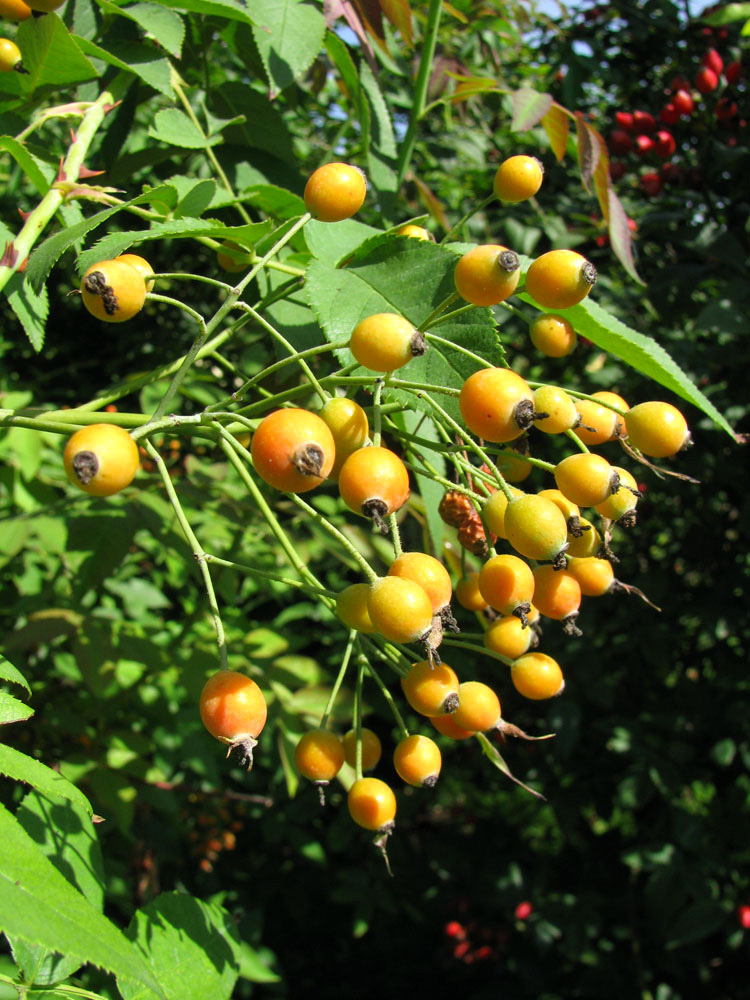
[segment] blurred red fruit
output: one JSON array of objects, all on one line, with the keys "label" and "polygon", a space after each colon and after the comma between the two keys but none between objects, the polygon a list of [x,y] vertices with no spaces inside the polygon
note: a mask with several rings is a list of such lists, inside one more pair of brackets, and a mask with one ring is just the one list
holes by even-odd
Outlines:
[{"label": "blurred red fruit", "polygon": [[707,94],[712,92],[718,87],[718,76],[710,67],[702,67],[696,75],[695,80],[696,89],[703,94]]},{"label": "blurred red fruit", "polygon": [[670,81],[669,89],[674,92],[682,90],[687,90],[689,87],[689,80],[682,74],[678,74]]},{"label": "blurred red fruit", "polygon": [[635,138],[635,151],[641,156],[647,156],[653,149],[654,144],[652,139],[648,136],[640,134]]},{"label": "blurred red fruit", "polygon": [[471,946],[468,941],[463,941],[455,946],[453,950],[454,957],[459,959],[464,958],[467,954]]},{"label": "blurred red fruit", "polygon": [[445,934],[449,937],[461,940],[466,939],[466,932],[462,924],[457,921],[451,921],[445,924],[444,930]]},{"label": "blurred red fruit", "polygon": [[610,138],[610,147],[613,152],[619,155],[624,155],[631,151],[633,145],[630,136],[623,130],[617,129],[612,132]]},{"label": "blurred red fruit", "polygon": [[639,180],[639,184],[642,191],[649,196],[656,196],[662,191],[662,179],[659,173],[651,172],[642,174]]},{"label": "blurred red fruit", "polygon": [[725,71],[725,76],[727,81],[731,86],[735,86],[739,81],[743,74],[743,68],[741,62],[738,60],[728,64]]},{"label": "blurred red fruit", "polygon": [[741,926],[746,929],[750,929],[750,906],[746,905],[740,905],[737,910],[737,914],[738,920]]},{"label": "blurred red fruit", "polygon": [[474,958],[477,960],[484,960],[488,959],[493,956],[493,949],[487,945],[483,945],[478,948],[474,953]]},{"label": "blurred red fruit", "polygon": [[640,134],[649,133],[654,131],[656,123],[654,118],[650,113],[642,111],[634,111],[633,117],[634,130]]},{"label": "blurred red fruit", "polygon": [[514,912],[515,918],[522,921],[527,919],[533,911],[533,905],[528,901],[524,901],[518,904]]},{"label": "blurred red fruit", "polygon": [[670,132],[663,130],[657,133],[655,138],[654,147],[656,154],[660,157],[666,159],[673,155],[676,148],[676,144],[674,139]]},{"label": "blurred red fruit", "polygon": [[673,102],[669,102],[660,110],[660,118],[663,123],[672,125],[678,122],[680,117],[680,113],[675,106]]},{"label": "blurred red fruit", "polygon": [[701,66],[709,68],[718,76],[721,75],[724,65],[723,60],[719,53],[713,48],[707,51],[701,60]]},{"label": "blurred red fruit", "polygon": [[628,216],[627,221],[628,229],[633,233],[637,232],[638,228],[637,222]]},{"label": "blurred red fruit", "polygon": [[632,113],[628,112],[619,111],[615,113],[615,119],[616,123],[619,127],[627,132],[632,131],[634,126],[634,117]]},{"label": "blurred red fruit", "polygon": [[694,108],[694,101],[687,89],[678,89],[671,102],[681,115],[687,115],[691,114]]},{"label": "blurred red fruit", "polygon": [[679,181],[682,177],[682,169],[677,163],[666,163],[662,165],[660,172],[664,181],[668,183],[673,183]]},{"label": "blurred red fruit", "polygon": [[722,97],[718,102],[715,111],[716,116],[718,120],[724,123],[731,121],[737,114],[737,103],[726,97]]},{"label": "blurred red fruit", "polygon": [[622,178],[626,172],[625,164],[620,161],[610,161],[609,168],[609,173],[612,180],[616,181]]}]

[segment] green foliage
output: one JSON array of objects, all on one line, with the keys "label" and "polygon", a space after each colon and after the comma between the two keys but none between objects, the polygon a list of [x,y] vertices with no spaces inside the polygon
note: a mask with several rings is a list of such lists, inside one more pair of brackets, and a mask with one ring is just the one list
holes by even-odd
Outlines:
[{"label": "green foliage", "polygon": [[[688,24],[677,5],[650,2],[583,9],[564,22],[499,2],[321,4],[318,0],[125,2],[70,0],[57,12],[2,28],[21,48],[28,75],[4,73],[0,88],[3,342],[0,346],[0,571],[4,613],[0,667],[1,881],[0,991],[113,998],[379,995],[393,988],[483,996],[689,999],[697,991],[746,1000],[745,940],[734,910],[750,900],[748,865],[748,492],[736,439],[747,432],[747,276],[747,78],[708,97],[675,128],[683,180],[649,200],[639,189],[640,162],[631,154],[623,181],[611,182],[607,144],[617,110],[645,106],[656,116],[675,72],[692,77],[707,46],[748,62],[742,5],[728,5]],[[394,879],[345,813],[350,767],[326,791],[326,808],[293,768],[294,744],[326,711],[348,637],[330,601],[347,584],[388,570],[393,542],[345,509],[333,484],[296,498],[272,492],[252,474],[246,437],[275,405],[319,406],[319,393],[345,387],[410,464],[413,495],[400,527],[402,547],[441,555],[455,577],[477,566],[436,512],[452,477],[480,491],[479,457],[455,437],[461,381],[486,360],[584,393],[613,388],[634,404],[655,392],[684,401],[696,446],[673,465],[700,486],[640,471],[645,486],[635,529],[613,529],[617,577],[644,590],[662,614],[621,593],[583,604],[581,640],[544,626],[543,647],[566,667],[563,697],[531,705],[515,693],[500,662],[481,655],[480,619],[456,609],[464,635],[441,648],[457,672],[499,687],[504,716],[544,742],[441,741],[445,766],[435,790],[400,790],[396,832],[387,847]],[[527,259],[552,247],[575,247],[596,263],[600,278],[590,298],[567,312],[583,340],[568,359],[540,359],[526,336],[536,306],[525,292],[493,310],[450,303],[456,257],[475,242],[503,242]],[[222,658],[262,685],[270,716],[248,776],[205,734],[195,709],[201,689]],[[99,501],[71,488],[61,466],[61,441],[94,420],[125,426],[151,447],[133,488]],[[127,324],[103,326],[83,311],[76,289],[88,265],[129,250],[145,254],[161,275],[142,313]],[[328,720],[343,733],[360,710],[384,741],[384,776],[400,729],[373,676],[393,680],[417,650],[395,651],[376,638],[361,640],[363,691],[348,667]],[[373,374],[355,370],[345,341],[363,314],[395,310],[426,330],[429,349],[375,392]],[[362,166],[369,194],[357,218],[333,225],[304,220],[303,188],[313,167],[335,158]],[[513,151],[541,157],[546,179],[536,199],[511,210],[490,199],[493,169]],[[531,432],[535,469],[523,489],[543,489],[564,447]],[[216,251],[228,242],[248,253],[252,264],[231,278],[217,267]],[[442,243],[417,242],[394,232],[407,219],[427,225]],[[723,127],[713,113],[720,95],[738,101],[737,122]],[[447,922],[460,921],[464,938],[446,935]],[[406,712],[410,732],[425,723]]]}]

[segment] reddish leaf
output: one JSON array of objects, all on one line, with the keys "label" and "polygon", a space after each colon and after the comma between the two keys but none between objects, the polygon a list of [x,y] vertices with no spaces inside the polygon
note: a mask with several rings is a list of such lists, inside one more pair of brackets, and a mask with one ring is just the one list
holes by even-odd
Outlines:
[{"label": "reddish leaf", "polygon": [[374,53],[364,25],[363,24],[356,7],[352,0],[324,0],[324,14],[327,25],[330,29],[339,17],[343,17],[358,39],[369,62],[374,69]]},{"label": "reddish leaf", "polygon": [[575,116],[577,129],[578,157],[582,180],[585,189],[590,192],[591,182],[599,160],[600,147],[594,131],[585,121],[582,112],[576,112]]},{"label": "reddish leaf", "polygon": [[497,81],[491,78],[471,77],[449,72],[446,75],[456,80],[456,88],[451,98],[452,102],[456,103],[466,100],[472,96],[481,93],[493,92],[499,89]]},{"label": "reddish leaf", "polygon": [[628,274],[641,285],[645,284],[638,274],[632,256],[632,238],[627,215],[613,188],[609,184],[608,189],[608,204],[607,215],[609,223],[609,231],[612,248]]},{"label": "reddish leaf", "polygon": [[553,98],[549,94],[537,92],[527,88],[523,88],[512,93],[513,105],[513,118],[511,128],[515,131],[527,131],[539,123],[550,110],[554,103]]},{"label": "reddish leaf", "polygon": [[354,0],[359,11],[360,17],[367,31],[383,51],[387,53],[387,47],[385,41],[381,8],[379,0]]},{"label": "reddish leaf", "polygon": [[542,124],[548,137],[553,152],[558,162],[562,161],[566,151],[569,132],[569,116],[561,106],[553,104],[542,119]]},{"label": "reddish leaf", "polygon": [[412,19],[409,0],[380,0],[380,5],[384,14],[388,20],[400,33],[406,45],[411,49],[413,42]]},{"label": "reddish leaf", "polygon": [[413,178],[419,192],[420,198],[430,214],[446,231],[450,229],[450,225],[444,211],[442,204],[424,182],[418,178]]}]

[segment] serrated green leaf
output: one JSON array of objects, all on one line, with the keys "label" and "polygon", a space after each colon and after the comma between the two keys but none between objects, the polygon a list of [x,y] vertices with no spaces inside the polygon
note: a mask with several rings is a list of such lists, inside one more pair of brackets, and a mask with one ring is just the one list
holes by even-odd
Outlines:
[{"label": "serrated green leaf", "polygon": [[272,96],[284,89],[301,76],[315,60],[322,47],[326,28],[325,19],[321,11],[305,0],[253,0],[252,12],[256,23],[253,29],[253,35],[267,75]]},{"label": "serrated green leaf", "polygon": [[254,245],[260,238],[271,230],[272,226],[270,222],[265,222],[233,227],[224,225],[216,220],[187,219],[155,224],[148,230],[137,230],[110,234],[98,241],[93,248],[81,254],[78,260],[78,269],[82,273],[90,266],[100,260],[113,258],[131,247],[141,243],[166,238],[189,238],[195,236],[207,236],[238,241],[246,245]]},{"label": "serrated green leaf", "polygon": [[73,36],[82,52],[94,59],[99,59],[110,65],[135,74],[147,84],[168,97],[173,96],[169,62],[150,46],[133,43],[128,44],[112,42],[106,49],[99,46],[90,40],[77,36]]},{"label": "serrated green leaf", "polygon": [[[50,271],[63,252],[75,244],[83,237],[121,211],[123,207],[117,206],[100,212],[95,215],[83,220],[77,225],[63,229],[49,237],[31,254],[26,272],[27,279],[35,292],[40,292]],[[147,201],[147,197],[141,195],[128,204],[137,204]]]},{"label": "serrated green leaf", "polygon": [[[162,894],[135,914],[126,934],[143,952],[167,1000],[229,1000],[238,976],[238,963],[241,945],[234,923],[230,915],[217,904],[203,902],[183,893],[172,892]],[[118,975],[118,987],[125,1000],[151,1000],[152,993]]]},{"label": "serrated green leaf", "polygon": [[[308,302],[329,342],[347,341],[360,319],[378,312],[397,312],[418,327],[455,289],[453,275],[457,258],[453,251],[430,243],[381,235],[367,241],[350,256],[345,267],[335,268],[321,261],[313,261],[309,267],[305,287]],[[458,390],[465,379],[481,365],[460,350],[470,351],[495,364],[502,355],[491,312],[485,308],[475,308],[446,319],[427,330],[448,343],[432,342],[424,356],[413,359],[400,375],[405,379]],[[430,405],[424,398],[391,386],[388,396],[429,413]],[[435,399],[456,419],[460,418],[455,397],[442,393]],[[341,364],[351,364],[354,360],[348,348],[337,351]]]},{"label": "serrated green leaf", "polygon": [[242,21],[249,24],[254,24],[253,19],[247,9],[247,5],[240,0],[179,0],[175,3],[170,0],[153,0],[160,5],[183,11],[204,14]]},{"label": "serrated green leaf", "polygon": [[83,809],[89,816],[93,815],[92,807],[84,794],[57,771],[9,746],[0,744],[0,772],[13,780],[24,782],[37,789],[45,795],[56,796],[69,800]]},{"label": "serrated green leaf", "polygon": [[14,313],[19,320],[35,351],[41,351],[45,341],[45,326],[49,311],[49,304],[47,291],[45,286],[37,293],[32,287],[26,275],[16,272],[7,283],[6,294],[10,305]]},{"label": "serrated green leaf", "polygon": [[379,230],[353,219],[346,219],[332,227],[329,223],[312,220],[305,226],[304,235],[308,248],[313,256],[334,267],[351,254],[368,239],[383,234]]},{"label": "serrated green leaf", "polygon": [[[305,213],[305,206],[302,198],[285,189],[269,184],[254,185],[243,190],[242,195],[244,201],[279,220],[286,220],[298,217]],[[307,226],[304,232],[307,233]]]},{"label": "serrated green leaf", "polygon": [[11,136],[1,136],[0,141],[0,148],[8,152],[21,168],[40,194],[46,194],[49,187],[50,182],[44,169],[44,165],[35,157],[29,151],[26,147]]},{"label": "serrated green leaf", "polygon": [[41,86],[70,84],[99,77],[96,69],[83,53],[57,14],[53,13],[40,18],[30,18],[18,26],[17,41],[24,54],[24,63],[29,75],[23,77],[23,87],[29,93]]},{"label": "serrated green leaf", "polygon": [[149,131],[149,135],[158,141],[183,148],[202,149],[221,141],[221,137],[207,138],[185,113],[175,108],[170,108],[158,112]]},{"label": "serrated green leaf", "polygon": [[0,680],[5,680],[23,687],[30,695],[31,690],[29,685],[25,678],[17,668],[11,663],[0,653]]},{"label": "serrated green leaf", "polygon": [[[100,913],[104,902],[104,876],[102,858],[94,826],[90,821],[90,811],[76,807],[72,802],[31,792],[25,797],[16,814],[17,820],[61,874],[79,890]],[[10,937],[14,957],[28,984],[49,985],[66,979],[80,967],[81,963],[77,958],[58,954],[55,951]]]},{"label": "serrated green leaf", "polygon": [[226,118],[242,117],[243,124],[229,127],[223,133],[226,141],[243,147],[264,150],[281,160],[295,164],[295,174],[297,169],[291,138],[287,125],[279,111],[264,95],[243,83],[230,81],[211,91],[210,100],[212,109]]},{"label": "serrated green leaf", "polygon": [[77,957],[81,962],[90,962],[118,976],[126,977],[151,988],[160,998],[165,996],[146,963],[126,937],[59,873],[12,814],[0,804],[0,931],[50,950]]},{"label": "serrated green leaf", "polygon": [[[579,334],[590,340],[602,349],[619,358],[631,367],[694,405],[704,413],[719,427],[734,439],[734,432],[724,417],[671,357],[666,350],[653,339],[637,332],[610,314],[596,303],[586,299],[581,303],[567,310],[559,310],[560,314],[566,316]],[[523,292],[520,297],[528,302],[534,301]]]},{"label": "serrated green leaf", "polygon": [[5,691],[0,691],[0,725],[13,723],[26,720],[34,714],[34,710],[30,707]]},{"label": "serrated green leaf", "polygon": [[363,61],[360,67],[360,81],[362,88],[366,95],[373,113],[371,121],[371,142],[385,157],[396,157],[396,143],[390,114],[378,84],[368,64]]},{"label": "serrated green leaf", "polygon": [[138,24],[147,32],[153,36],[156,41],[176,58],[180,57],[185,31],[183,20],[175,11],[157,3],[138,3],[123,7],[118,6],[105,0],[98,0],[100,6],[104,11],[128,18]]}]

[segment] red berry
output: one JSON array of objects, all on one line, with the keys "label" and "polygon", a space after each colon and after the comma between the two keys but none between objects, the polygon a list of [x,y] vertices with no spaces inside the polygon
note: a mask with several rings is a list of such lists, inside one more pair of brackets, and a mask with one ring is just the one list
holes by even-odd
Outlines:
[{"label": "red berry", "polygon": [[649,196],[656,196],[661,192],[663,184],[662,178],[659,173],[653,172],[647,172],[640,176],[639,183],[640,187],[643,192]]},{"label": "red berry", "polygon": [[686,91],[689,87],[689,80],[682,74],[678,74],[672,78],[672,81],[670,82],[669,89],[674,92],[681,91]]},{"label": "red berry", "polygon": [[610,176],[613,181],[617,181],[623,177],[626,171],[626,166],[620,161],[610,161],[609,170]]},{"label": "red berry", "polygon": [[660,157],[666,159],[673,155],[676,148],[676,144],[674,138],[670,132],[663,130],[658,132],[657,131],[654,147],[656,154]]},{"label": "red berry", "polygon": [[466,938],[466,930],[460,922],[456,921],[450,921],[445,925],[444,930],[445,934],[449,937],[459,939],[457,940],[462,940]]},{"label": "red berry", "polygon": [[746,929],[750,929],[750,905],[742,905],[738,907],[737,912],[738,920],[741,926]]},{"label": "red berry", "polygon": [[737,103],[726,97],[722,97],[718,102],[716,106],[715,113],[718,120],[723,123],[730,122],[737,114]]},{"label": "red berry", "polygon": [[619,111],[615,113],[615,119],[616,123],[619,127],[627,132],[632,131],[634,126],[634,117],[632,113],[628,112]]},{"label": "red berry", "polygon": [[635,150],[638,155],[645,156],[649,154],[653,149],[654,145],[653,141],[649,136],[643,135],[638,135],[635,141]]},{"label": "red berry", "polygon": [[632,147],[632,141],[629,135],[623,130],[617,129],[612,132],[610,138],[610,147],[613,152],[620,155],[624,155],[631,151]]},{"label": "red berry", "polygon": [[737,84],[743,75],[743,69],[741,61],[737,60],[730,63],[726,66],[725,75],[728,84],[734,86]]},{"label": "red berry", "polygon": [[703,66],[697,73],[695,79],[695,84],[696,88],[700,93],[705,94],[713,92],[717,87],[719,82],[718,75],[711,68]]},{"label": "red berry", "polygon": [[723,59],[716,50],[712,48],[706,52],[701,61],[701,65],[710,69],[718,76],[721,75],[724,66]]},{"label": "red berry", "polygon": [[671,102],[681,115],[687,115],[691,114],[694,108],[694,102],[692,97],[687,89],[678,89]]},{"label": "red berry", "polygon": [[654,131],[656,123],[653,117],[650,113],[642,111],[634,111],[633,117],[634,130],[639,134],[649,133]]},{"label": "red berry", "polygon": [[677,123],[680,117],[680,113],[673,102],[669,102],[661,109],[660,118],[663,123],[671,125]]},{"label": "red berry", "polygon": [[514,914],[515,918],[522,921],[527,919],[533,911],[533,906],[531,902],[527,901],[523,901],[517,905]]}]

